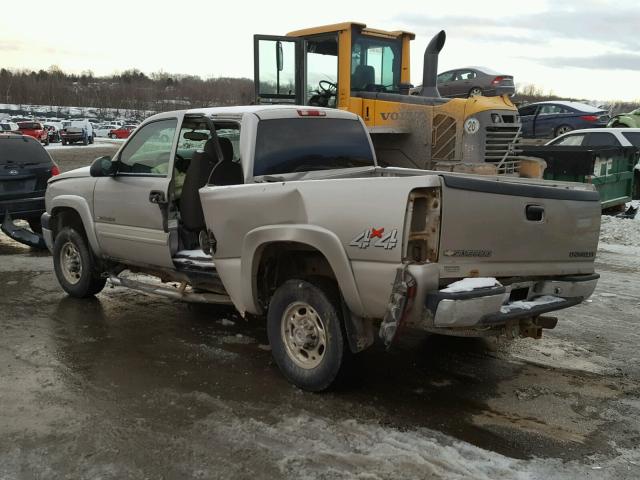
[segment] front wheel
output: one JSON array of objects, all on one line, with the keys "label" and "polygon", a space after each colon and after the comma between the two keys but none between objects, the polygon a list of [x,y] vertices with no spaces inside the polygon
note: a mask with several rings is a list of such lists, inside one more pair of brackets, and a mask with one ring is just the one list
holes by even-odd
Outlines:
[{"label": "front wheel", "polygon": [[66,292],[73,297],[84,298],[97,294],[104,288],[106,280],[101,274],[96,261],[83,236],[72,227],[64,227],[57,235],[54,242],[53,253],[54,270],[59,283]]},{"label": "front wheel", "polygon": [[285,282],[275,292],[270,302],[267,317],[267,330],[274,360],[286,378],[301,389],[316,392],[329,389],[338,377],[350,352],[346,343],[341,323],[341,301],[335,285],[330,282],[319,281],[312,283],[297,278]]}]

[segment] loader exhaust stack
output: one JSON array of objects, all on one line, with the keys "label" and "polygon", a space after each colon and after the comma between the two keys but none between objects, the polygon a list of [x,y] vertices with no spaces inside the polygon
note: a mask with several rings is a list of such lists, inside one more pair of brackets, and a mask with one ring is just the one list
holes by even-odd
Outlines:
[{"label": "loader exhaust stack", "polygon": [[438,56],[446,41],[446,34],[444,30],[442,30],[437,34],[435,35],[426,47],[424,55],[423,71],[422,88],[419,96],[430,97],[441,97],[437,88]]}]

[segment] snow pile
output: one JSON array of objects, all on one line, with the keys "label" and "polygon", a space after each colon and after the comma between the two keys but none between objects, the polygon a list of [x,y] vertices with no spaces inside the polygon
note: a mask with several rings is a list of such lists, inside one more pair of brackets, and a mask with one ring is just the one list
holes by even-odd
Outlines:
[{"label": "snow pile", "polygon": [[[554,478],[591,478],[594,469],[598,470],[617,464],[620,460],[600,462],[594,457],[586,457],[583,462],[574,461],[565,463],[558,459],[546,458],[535,458],[528,460],[513,459],[469,444],[425,428],[403,430],[353,419],[342,421],[303,413],[294,416],[289,411],[274,423],[236,416],[228,424],[204,420],[196,425],[200,432],[209,432],[231,446],[235,452],[250,452],[267,466],[276,464],[283,479],[336,479],[385,480],[390,479],[511,480],[528,480]],[[598,479],[616,478],[616,473],[607,471],[598,473]]]},{"label": "snow pile", "polygon": [[618,244],[628,246],[640,247],[640,212],[635,219],[627,219],[603,215],[601,221],[600,242],[608,244]]},{"label": "snow pile", "polygon": [[441,292],[450,293],[455,293],[472,291],[476,289],[485,288],[490,288],[500,284],[495,278],[489,277],[479,277],[477,278],[466,278],[448,285],[447,288],[441,290]]},{"label": "snow pile", "polygon": [[548,295],[544,295],[529,301],[515,301],[501,307],[501,313],[508,313],[514,310],[522,310],[520,309],[529,310],[535,307],[552,303],[565,301],[564,299]]}]

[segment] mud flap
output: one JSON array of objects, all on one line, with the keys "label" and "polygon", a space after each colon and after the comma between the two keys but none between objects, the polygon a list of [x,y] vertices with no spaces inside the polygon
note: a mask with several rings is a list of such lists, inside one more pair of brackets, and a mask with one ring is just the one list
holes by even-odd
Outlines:
[{"label": "mud flap", "polygon": [[404,320],[408,311],[412,308],[416,292],[416,282],[412,275],[403,268],[399,268],[397,272],[386,313],[380,326],[379,335],[387,347],[390,347],[402,326]]},{"label": "mud flap", "polygon": [[29,230],[15,225],[12,218],[9,213],[5,213],[4,220],[0,228],[5,234],[14,240],[34,248],[43,249],[47,248],[44,238],[40,235],[36,234]]}]

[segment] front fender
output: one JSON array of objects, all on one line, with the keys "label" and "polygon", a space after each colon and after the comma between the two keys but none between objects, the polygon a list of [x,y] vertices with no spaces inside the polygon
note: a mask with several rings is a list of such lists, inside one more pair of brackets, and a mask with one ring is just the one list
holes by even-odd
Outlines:
[{"label": "front fender", "polygon": [[359,316],[364,316],[364,310],[351,267],[350,261],[338,237],[332,231],[316,226],[300,224],[286,224],[284,225],[271,225],[257,228],[247,233],[243,242],[241,268],[241,294],[242,301],[247,311],[257,314],[262,313],[257,300],[257,276],[262,250],[267,244],[275,242],[293,242],[307,245],[316,249],[326,258],[336,278],[343,297],[351,312]]},{"label": "front fender", "polygon": [[75,195],[59,195],[52,198],[47,206],[50,210],[52,216],[55,216],[56,209],[63,208],[68,208],[72,209],[78,213],[82,221],[85,232],[90,245],[93,251],[96,255],[100,255],[101,251],[97,238],[94,227],[93,219],[90,208],[87,202],[83,197]]}]

